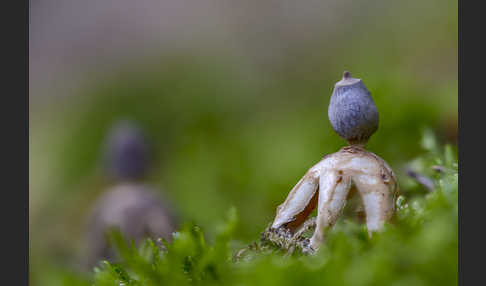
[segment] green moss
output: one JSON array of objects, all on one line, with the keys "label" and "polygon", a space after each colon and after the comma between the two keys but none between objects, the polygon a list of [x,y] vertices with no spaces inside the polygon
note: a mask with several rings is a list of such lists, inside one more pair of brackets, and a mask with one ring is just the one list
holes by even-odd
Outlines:
[{"label": "green moss", "polygon": [[[399,199],[397,212],[392,222],[386,226],[383,232],[374,234],[372,238],[368,238],[365,227],[347,219],[340,221],[330,233],[326,242],[316,255],[305,255],[295,252],[289,257],[276,247],[269,247],[257,242],[241,251],[230,246],[238,225],[235,208],[231,209],[226,222],[221,224],[212,243],[207,242],[201,229],[193,224],[186,224],[179,232],[175,233],[173,242],[161,245],[149,240],[137,250],[124,241],[119,235],[115,235],[115,241],[120,251],[120,261],[116,264],[105,262],[100,264],[94,275],[95,285],[116,285],[120,282],[128,285],[297,285],[386,285],[457,285],[457,200],[458,196],[457,179],[457,158],[451,147],[439,148],[435,141],[426,141],[430,151],[416,160],[421,160],[423,169],[434,178],[437,188],[429,193],[411,196],[404,195]],[[428,167],[438,163],[448,171],[439,173]]]}]

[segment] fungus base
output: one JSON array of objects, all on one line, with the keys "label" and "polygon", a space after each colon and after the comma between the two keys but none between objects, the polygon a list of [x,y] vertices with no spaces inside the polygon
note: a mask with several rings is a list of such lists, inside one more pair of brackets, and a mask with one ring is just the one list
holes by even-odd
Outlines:
[{"label": "fungus base", "polygon": [[[311,168],[290,192],[284,203],[278,206],[276,216],[270,228],[265,233],[289,233],[284,236],[297,240],[303,232],[303,228],[307,229],[315,223],[315,229],[308,246],[313,250],[317,250],[319,246],[325,239],[326,232],[335,224],[345,205],[351,188],[355,188],[361,197],[366,217],[366,223],[369,235],[381,229],[386,221],[390,220],[394,211],[395,200],[398,196],[399,190],[396,178],[392,170],[385,161],[373,153],[365,150],[362,146],[351,145],[343,148],[335,153],[327,155],[318,163]],[[317,216],[314,221],[304,223],[312,211],[317,207]]]}]

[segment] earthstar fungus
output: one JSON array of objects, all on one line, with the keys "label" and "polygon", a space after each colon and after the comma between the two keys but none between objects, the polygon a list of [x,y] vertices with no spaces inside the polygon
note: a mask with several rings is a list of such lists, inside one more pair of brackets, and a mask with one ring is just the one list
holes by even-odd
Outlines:
[{"label": "earthstar fungus", "polygon": [[[324,156],[321,161],[311,167],[290,192],[285,201],[277,207],[276,217],[270,227],[263,235],[273,241],[281,233],[285,233],[284,237],[301,242],[300,246],[304,252],[314,252],[325,239],[325,234],[336,222],[348,199],[357,192],[360,196],[366,216],[366,223],[369,235],[381,229],[386,221],[390,220],[394,211],[395,201],[399,192],[396,177],[388,164],[378,156],[364,148],[370,137],[378,128],[378,112],[369,92],[360,79],[352,78],[349,72],[344,72],[343,79],[336,83],[330,101],[328,114],[333,129],[348,142],[349,146],[341,148],[338,152]],[[308,229],[310,224],[315,227],[312,237],[306,242],[300,237],[304,229]],[[307,220],[308,216],[317,206],[317,217]]]}]

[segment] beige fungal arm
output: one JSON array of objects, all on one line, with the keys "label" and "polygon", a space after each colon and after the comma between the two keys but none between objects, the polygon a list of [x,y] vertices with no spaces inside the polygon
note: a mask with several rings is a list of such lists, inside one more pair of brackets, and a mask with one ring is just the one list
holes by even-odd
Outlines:
[{"label": "beige fungal arm", "polygon": [[361,196],[366,215],[366,223],[369,235],[371,236],[372,232],[380,230],[383,226],[385,221],[389,220],[391,218],[393,211],[393,190],[391,190],[387,184],[373,176],[365,175],[360,175],[353,179]]},{"label": "beige fungal arm", "polygon": [[[272,228],[277,228],[285,224],[299,220],[296,224],[296,227],[308,216],[314,207],[312,206],[311,201],[316,194],[318,187],[319,177],[319,173],[313,166],[294,187],[290,192],[284,203],[278,206],[276,216],[272,225]],[[299,217],[298,219],[299,214],[304,214]]]},{"label": "beige fungal arm", "polygon": [[317,249],[321,242],[323,241],[325,232],[336,223],[337,220],[342,209],[344,208],[349,190],[351,186],[351,181],[348,176],[344,176],[342,171],[331,170],[323,173],[320,178],[319,186],[320,190],[319,194],[318,211],[316,225],[316,229],[310,241],[311,248]]}]

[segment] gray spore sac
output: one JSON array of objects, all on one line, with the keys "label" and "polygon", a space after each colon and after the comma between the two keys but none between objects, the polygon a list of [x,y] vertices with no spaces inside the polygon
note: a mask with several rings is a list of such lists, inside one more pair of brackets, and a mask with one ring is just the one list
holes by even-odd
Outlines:
[{"label": "gray spore sac", "polygon": [[133,122],[125,120],[116,124],[110,131],[106,144],[104,158],[107,169],[112,176],[120,180],[135,180],[144,176],[149,171],[151,154],[149,147],[149,143],[142,130]]},{"label": "gray spore sac", "polygon": [[344,72],[342,80],[336,83],[330,101],[328,112],[329,119],[334,130],[351,145],[365,145],[373,133],[378,129],[379,117],[377,109],[369,91],[360,79],[352,78],[349,72]]}]

